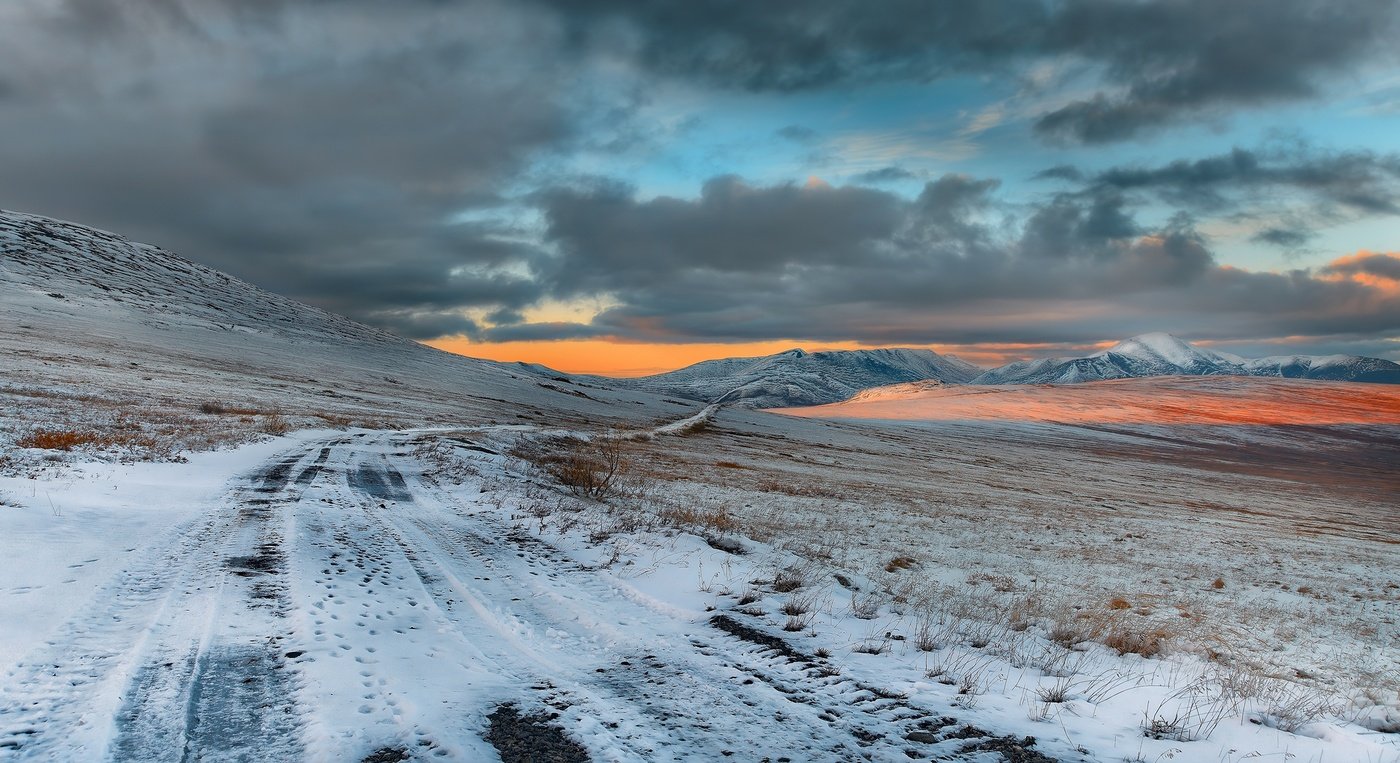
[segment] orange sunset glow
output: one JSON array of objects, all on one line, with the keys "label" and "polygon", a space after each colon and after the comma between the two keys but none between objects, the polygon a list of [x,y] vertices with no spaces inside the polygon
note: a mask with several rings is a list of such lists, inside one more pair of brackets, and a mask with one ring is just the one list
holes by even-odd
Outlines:
[{"label": "orange sunset glow", "polygon": [[721,358],[766,356],[799,347],[808,351],[875,349],[884,346],[914,347],[952,355],[978,365],[993,366],[1025,357],[1036,351],[1044,352],[1048,346],[1029,344],[1007,345],[869,345],[853,342],[831,342],[787,340],[735,343],[642,343],[592,339],[588,340],[479,343],[453,336],[424,342],[435,348],[472,357],[507,362],[521,361],[541,364],[562,372],[623,377],[643,376],[674,370],[702,361]]},{"label": "orange sunset glow", "polygon": [[1400,424],[1400,389],[1394,386],[1278,379],[1247,379],[1216,377],[1169,377],[1152,379],[1124,379],[1063,386],[953,386],[931,389],[911,389],[906,395],[891,387],[888,393],[821,406],[782,410],[778,412],[803,417],[897,421],[955,421],[986,420],[1035,421],[1083,425],[1124,424],[1172,425],[1360,425]]}]

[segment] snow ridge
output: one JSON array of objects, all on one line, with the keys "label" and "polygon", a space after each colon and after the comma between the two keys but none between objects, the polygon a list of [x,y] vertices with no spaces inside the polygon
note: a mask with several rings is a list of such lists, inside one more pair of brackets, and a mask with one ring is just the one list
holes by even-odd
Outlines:
[{"label": "snow ridge", "polygon": [[772,355],[754,358],[734,358],[706,361],[668,373],[630,379],[595,379],[610,386],[649,391],[708,402],[736,404],[748,407],[765,408],[824,404],[844,400],[866,389],[907,382],[934,380],[949,383],[966,383],[984,370],[959,359],[920,349],[888,349],[808,352],[798,348]]},{"label": "snow ridge", "polygon": [[1251,360],[1197,346],[1166,333],[1149,333],[1127,339],[1108,349],[1083,357],[1053,358],[1011,363],[985,372],[969,382],[978,385],[1016,384],[1063,384],[1115,379],[1167,376],[1261,376],[1383,383],[1400,383],[1400,365],[1383,359],[1354,356],[1277,356]]}]

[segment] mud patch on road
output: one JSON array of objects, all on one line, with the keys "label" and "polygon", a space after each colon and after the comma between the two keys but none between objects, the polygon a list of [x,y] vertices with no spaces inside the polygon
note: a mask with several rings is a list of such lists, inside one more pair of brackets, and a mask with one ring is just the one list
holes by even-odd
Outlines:
[{"label": "mud patch on road", "polygon": [[296,484],[300,486],[310,485],[321,472],[327,469],[319,464],[314,464],[307,467],[299,473],[295,480]]},{"label": "mud patch on road", "polygon": [[587,750],[566,735],[562,728],[552,722],[558,715],[542,713],[523,714],[515,704],[507,703],[499,706],[488,716],[489,726],[484,738],[495,747],[504,763],[589,763],[590,759]]},{"label": "mud patch on road", "polygon": [[254,478],[262,483],[255,490],[261,493],[274,493],[285,487],[290,479],[291,469],[301,459],[297,457],[278,462]]},{"label": "mud patch on road", "polygon": [[377,465],[369,463],[363,463],[355,469],[347,473],[348,484],[353,488],[377,500],[409,503],[413,502],[413,497],[402,474],[389,465]]},{"label": "mud patch on road", "polygon": [[712,617],[708,622],[714,627],[740,639],[772,650],[793,661],[804,662],[809,662],[812,658],[798,651],[784,640],[741,623],[726,615],[720,614]]},{"label": "mud patch on road", "polygon": [[251,577],[267,574],[272,574],[278,572],[279,552],[278,546],[271,544],[262,544],[257,549],[257,553],[253,555],[228,557],[225,561],[225,565],[232,573],[241,577]]}]

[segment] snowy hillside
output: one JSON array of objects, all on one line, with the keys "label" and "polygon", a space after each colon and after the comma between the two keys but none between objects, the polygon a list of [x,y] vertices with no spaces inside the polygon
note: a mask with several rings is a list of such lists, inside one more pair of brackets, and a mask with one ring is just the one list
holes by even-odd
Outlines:
[{"label": "snowy hillside", "polygon": [[949,383],[965,383],[981,372],[981,368],[952,357],[943,356],[928,350],[896,349],[809,352],[795,349],[761,358],[736,358],[706,361],[668,373],[632,379],[608,379],[607,383],[618,387],[651,391],[708,402],[736,403],[754,408],[765,408],[823,404],[847,399],[865,389],[893,384],[931,379]]},{"label": "snowy hillside", "polygon": [[1342,381],[1400,383],[1400,364],[1380,359],[1351,356],[1293,356],[1264,358],[1253,360],[1196,346],[1169,334],[1151,333],[1130,338],[1108,349],[1085,357],[1045,359],[1013,363],[990,370],[971,380],[971,384],[1060,384],[1115,379],[1178,375],[1195,376],[1233,375],[1274,376]]},{"label": "snowy hillside", "polygon": [[348,417],[352,419],[427,423],[479,418],[515,421],[562,415],[591,420],[645,420],[673,415],[677,408],[643,393],[577,389],[566,382],[550,381],[517,367],[450,354],[288,299],[160,249],[87,227],[27,214],[0,211],[0,351],[5,354],[5,389],[38,389],[49,402],[99,394],[183,404],[187,410],[213,399],[241,409],[274,409],[289,415]]}]

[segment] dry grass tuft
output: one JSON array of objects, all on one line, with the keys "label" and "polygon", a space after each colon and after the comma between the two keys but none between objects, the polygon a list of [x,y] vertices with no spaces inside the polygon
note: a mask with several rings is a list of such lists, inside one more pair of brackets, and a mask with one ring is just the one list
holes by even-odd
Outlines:
[{"label": "dry grass tuft", "polygon": [[37,429],[19,438],[16,442],[16,447],[27,448],[68,451],[75,447],[92,444],[97,445],[104,444],[102,436],[93,431],[69,430]]},{"label": "dry grass tuft", "polygon": [[911,568],[917,565],[917,561],[913,558],[908,556],[897,556],[887,563],[884,568],[887,573],[893,573]]}]

